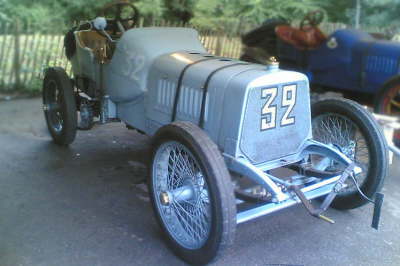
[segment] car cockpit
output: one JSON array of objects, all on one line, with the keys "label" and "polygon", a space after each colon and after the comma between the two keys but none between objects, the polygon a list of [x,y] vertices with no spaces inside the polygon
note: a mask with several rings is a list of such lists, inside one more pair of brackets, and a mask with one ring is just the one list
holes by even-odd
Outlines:
[{"label": "car cockpit", "polygon": [[130,3],[125,1],[119,1],[121,2],[112,3],[104,6],[95,19],[91,21],[81,23],[74,31],[74,37],[76,41],[76,45],[82,48],[87,48],[91,50],[93,54],[99,62],[104,63],[111,59],[115,49],[115,45],[124,33],[128,30],[135,27],[138,21],[139,13],[136,7]]}]

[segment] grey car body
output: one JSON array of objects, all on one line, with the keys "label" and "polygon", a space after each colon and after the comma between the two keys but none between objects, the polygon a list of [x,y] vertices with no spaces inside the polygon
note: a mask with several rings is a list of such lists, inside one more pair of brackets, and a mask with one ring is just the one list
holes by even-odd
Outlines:
[{"label": "grey car body", "polygon": [[[175,104],[177,105],[175,120],[190,121],[199,125],[203,96],[205,100],[204,121],[203,128],[223,152],[235,158],[243,156],[255,165],[270,165],[284,161],[288,163],[298,159],[294,154],[299,153],[303,143],[312,137],[311,130],[308,80],[303,74],[275,69],[268,70],[266,66],[254,64],[240,63],[236,60],[213,56],[206,52],[199,40],[197,32],[193,29],[181,28],[138,28],[127,31],[117,43],[114,54],[110,62],[104,66],[106,91],[110,98],[110,114],[120,119],[129,125],[152,136],[160,127],[171,122]],[[275,130],[260,131],[261,109],[266,100],[261,98],[261,89],[276,85],[280,91],[285,84],[297,84],[296,104],[291,112],[299,122],[292,125]],[[72,61],[75,74],[89,78],[99,83],[99,66],[89,48],[77,44],[78,50]],[[208,84],[207,93],[204,89],[207,78],[214,72]],[[286,109],[278,109],[277,117],[282,117]],[[282,93],[278,93],[276,101],[281,102]],[[178,87],[180,75],[187,68]],[[179,99],[175,99],[178,88],[180,91]],[[268,153],[261,148],[268,146]]]}]

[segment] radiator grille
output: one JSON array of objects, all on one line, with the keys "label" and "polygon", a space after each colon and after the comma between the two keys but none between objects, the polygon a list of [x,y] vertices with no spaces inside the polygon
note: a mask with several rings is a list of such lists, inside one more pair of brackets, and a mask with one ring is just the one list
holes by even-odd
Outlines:
[{"label": "radiator grille", "polygon": [[397,69],[397,60],[392,58],[381,56],[377,56],[371,55],[367,57],[366,70],[366,71],[371,72],[378,72],[382,73],[391,74],[395,73]]},{"label": "radiator grille", "polygon": [[176,87],[175,83],[170,81],[166,79],[161,79],[160,81],[159,79],[159,84],[157,92],[157,104],[162,107],[171,107],[173,104]]},{"label": "radiator grille", "polygon": [[261,130],[261,111],[266,102],[262,97],[262,88],[254,88],[249,93],[242,129],[240,144],[241,150],[252,163],[256,164],[279,159],[285,156],[296,153],[302,144],[310,136],[311,127],[310,99],[308,88],[305,82],[301,82],[297,84],[296,103],[290,115],[295,118],[295,123],[291,125],[285,126],[279,124],[287,109],[281,106],[283,86],[287,84],[277,85],[278,90],[277,97],[271,105],[276,106],[276,110],[277,126],[268,130]]},{"label": "radiator grille", "polygon": [[[181,92],[180,97],[177,108],[177,116],[183,116],[187,118],[198,119],[200,115],[201,109],[201,104],[203,95],[203,91],[199,89],[189,87],[183,85],[181,88]],[[157,100],[157,106],[159,110],[164,112],[171,113],[173,107],[176,90],[176,83],[166,79],[162,79],[158,81]],[[208,94],[206,100],[206,105],[205,120],[207,120],[207,110]]]}]

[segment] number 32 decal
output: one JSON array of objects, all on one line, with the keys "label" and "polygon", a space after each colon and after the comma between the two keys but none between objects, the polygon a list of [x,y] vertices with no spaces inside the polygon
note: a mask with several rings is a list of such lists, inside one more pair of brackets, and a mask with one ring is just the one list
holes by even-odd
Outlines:
[{"label": "number 32 decal", "polygon": [[[277,105],[273,103],[276,98],[278,93],[278,87],[274,87],[272,88],[267,88],[262,90],[261,94],[261,98],[266,100],[261,112],[261,131],[265,130],[272,129],[276,127],[277,113]],[[297,85],[287,85],[283,87],[283,94],[282,96],[281,107],[287,108],[280,121],[280,126],[285,126],[290,125],[295,123],[295,117],[290,116],[291,113],[296,103],[296,99]]]}]

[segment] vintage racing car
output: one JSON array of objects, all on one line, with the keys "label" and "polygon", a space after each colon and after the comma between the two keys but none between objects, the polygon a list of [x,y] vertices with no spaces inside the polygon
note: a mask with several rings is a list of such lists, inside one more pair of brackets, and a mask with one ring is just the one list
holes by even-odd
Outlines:
[{"label": "vintage racing car", "polygon": [[[283,69],[298,71],[307,75],[313,87],[332,89],[339,89],[346,93],[350,92],[349,97],[358,97],[362,94],[369,95],[375,95],[375,101],[371,101],[375,106],[375,112],[383,114],[400,115],[400,42],[378,39],[376,35],[353,29],[340,29],[327,36],[318,28],[324,17],[322,11],[312,11],[301,22],[299,28],[291,26],[284,19],[267,19],[264,24],[244,35],[242,40],[246,47],[241,58],[245,61],[263,63],[272,55],[278,58]],[[395,135],[395,140],[400,146],[400,130]]]},{"label": "vintage racing car", "polygon": [[[62,68],[54,67],[46,69],[43,84],[43,108],[49,131],[55,143],[65,146],[73,142],[77,129],[86,130],[97,124],[119,121],[153,138],[153,149],[148,186],[156,217],[172,250],[181,258],[189,263],[200,264],[209,262],[234,240],[236,225],[278,211],[301,202],[312,216],[334,223],[322,213],[330,206],[340,209],[356,208],[374,199],[376,212],[372,223],[377,227],[382,196],[379,192],[387,170],[387,151],[381,132],[372,117],[364,108],[349,100],[326,100],[310,107],[309,83],[306,76],[297,72],[280,70],[277,61],[268,65],[254,64],[208,54],[202,45],[195,30],[186,28],[133,28],[138,14],[136,7],[122,1],[106,7],[95,20],[79,24],[65,38],[67,55],[72,64],[73,76],[69,77]],[[106,12],[116,7],[116,14],[110,17]],[[310,200],[320,198],[316,206]]]}]

